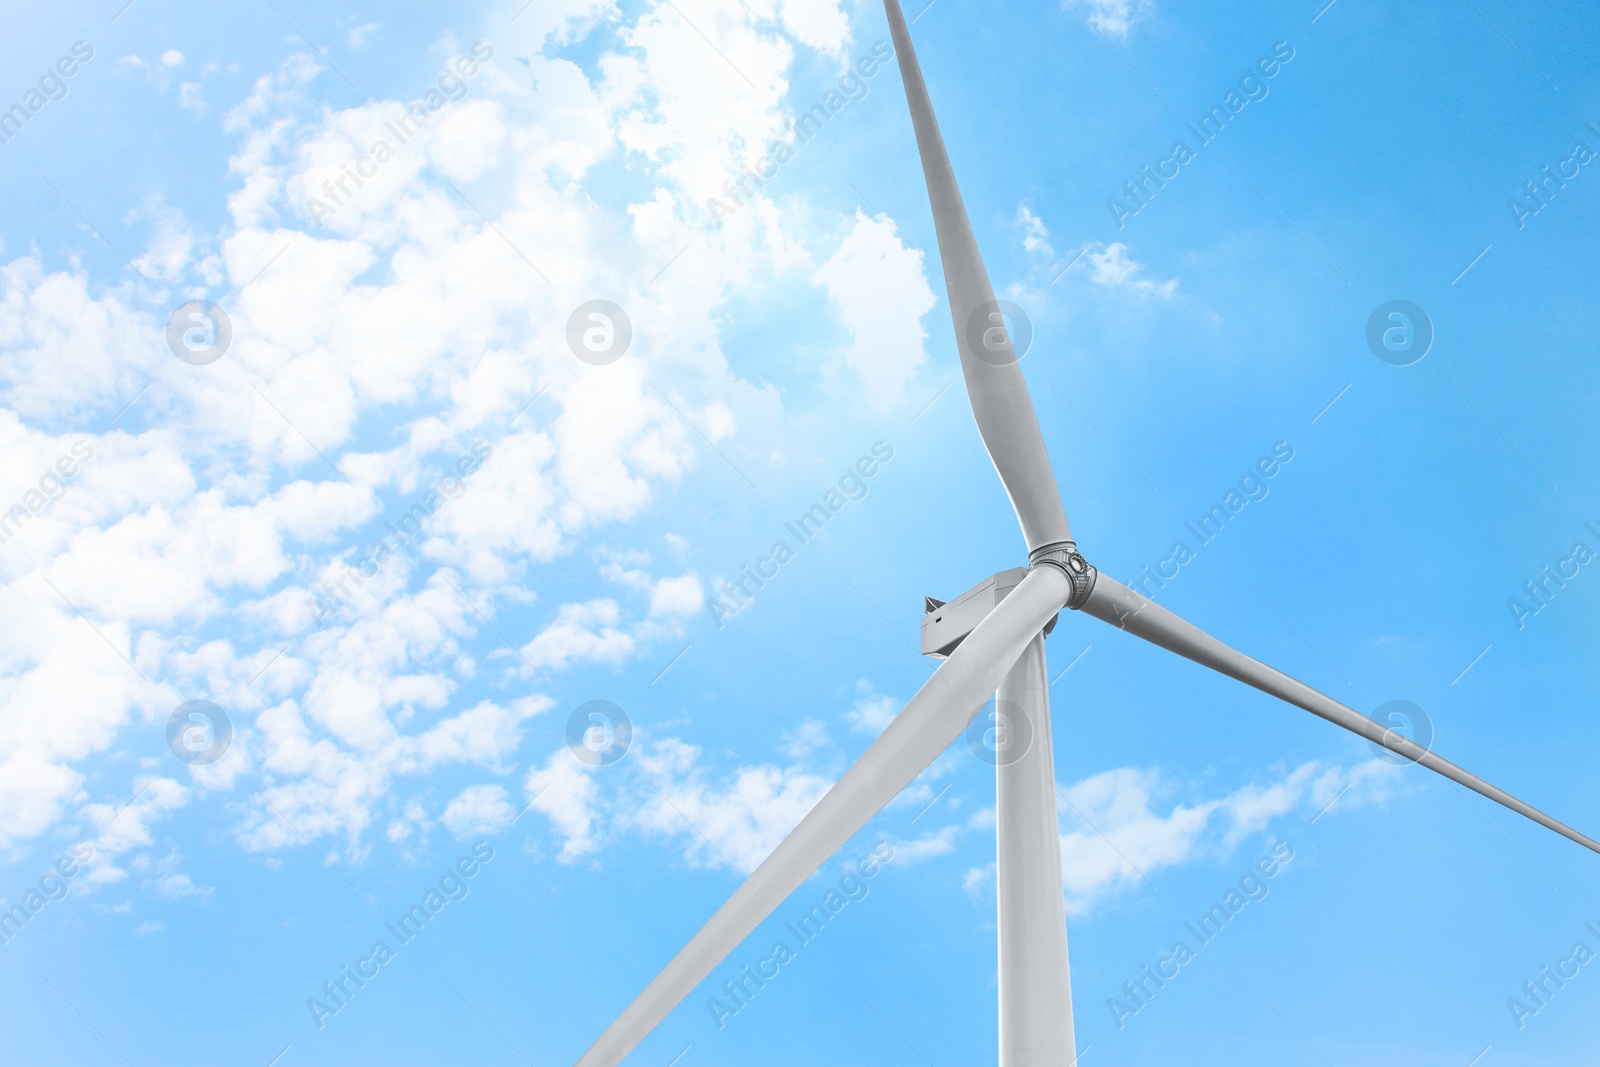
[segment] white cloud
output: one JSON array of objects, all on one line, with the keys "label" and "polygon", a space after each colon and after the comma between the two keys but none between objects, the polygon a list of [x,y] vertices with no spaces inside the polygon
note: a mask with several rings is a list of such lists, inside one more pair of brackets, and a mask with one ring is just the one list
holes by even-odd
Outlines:
[{"label": "white cloud", "polygon": [[651,591],[650,614],[653,619],[677,619],[695,614],[704,607],[704,589],[697,576],[691,574],[674,578],[664,579],[654,585]]},{"label": "white cloud", "polygon": [[1382,801],[1393,791],[1397,768],[1376,758],[1350,769],[1308,762],[1265,785],[1247,785],[1222,798],[1158,806],[1156,798],[1172,789],[1158,772],[1124,768],[1097,774],[1065,789],[1061,813],[1066,830],[1061,837],[1064,888],[1070,913],[1083,914],[1097,901],[1136,886],[1156,870],[1185,863],[1203,854],[1227,853],[1247,835],[1266,829],[1274,819],[1299,809],[1314,817],[1336,798],[1344,808]]},{"label": "white cloud", "polygon": [[[617,116],[619,141],[659,165],[663,174],[699,199],[720,187],[747,154],[780,134],[785,123],[782,105],[795,50],[786,38],[763,32],[758,23],[774,15],[772,0],[743,0],[729,5],[715,0],[687,0],[676,5],[661,3],[619,34],[632,51],[609,58],[606,65],[608,103]],[[811,32],[825,13],[797,20]]]},{"label": "white cloud", "polygon": [[[170,51],[163,55],[149,60],[137,55],[129,55],[117,60],[112,69],[114,74],[133,72],[141,75],[159,90],[164,90],[170,82],[170,70],[181,64],[183,59],[181,53]],[[175,61],[169,62],[171,56]]]},{"label": "white cloud", "polygon": [[[557,858],[566,864],[597,855],[605,844],[624,832],[665,839],[694,867],[729,867],[747,877],[834,786],[834,778],[811,769],[807,761],[832,745],[822,722],[808,721],[786,735],[781,749],[791,763],[746,765],[722,773],[707,768],[702,748],[675,737],[636,742],[624,761],[602,768],[587,767],[562,748],[529,773],[525,785],[534,809],[544,814],[561,847]],[[1309,762],[1217,797],[1185,801],[1172,799],[1179,790],[1158,771],[1122,768],[1097,774],[1062,789],[1060,840],[1066,908],[1081,915],[1100,902],[1136,888],[1153,872],[1202,860],[1224,859],[1248,836],[1270,830],[1275,822],[1295,812],[1309,819],[1387,800],[1398,790],[1400,769],[1374,758],[1351,767]],[[996,811],[986,805],[936,827],[937,816],[912,839],[892,831],[905,825],[901,815],[892,815],[884,830],[895,843],[897,859],[909,863],[953,855],[970,839],[993,841]],[[942,756],[893,806],[902,813],[909,795],[916,808],[925,808],[933,793],[925,781],[947,776],[964,754]],[[994,864],[967,869],[962,886],[977,895],[993,884]],[[940,810],[946,819],[964,808],[958,793]]]},{"label": "white cloud", "polygon": [[892,221],[882,215],[870,218],[858,212],[853,229],[835,254],[816,271],[815,280],[826,288],[853,338],[845,359],[860,379],[870,405],[880,413],[897,403],[917,369],[925,362],[923,317],[933,308],[936,299],[924,276],[922,254],[903,245]]},{"label": "white cloud", "polygon": [[783,26],[801,42],[820,51],[839,52],[848,41],[850,36],[848,19],[837,0],[781,0],[780,9]]},{"label": "white cloud", "polygon": [[910,840],[893,839],[896,864],[909,864],[950,854],[955,851],[957,840],[963,828],[958,826],[951,825]]},{"label": "white cloud", "polygon": [[[557,861],[568,864],[597,853],[614,835],[629,833],[670,842],[692,866],[730,867],[748,875],[833,785],[833,780],[806,768],[806,759],[829,744],[823,724],[812,722],[793,732],[783,747],[794,762],[785,768],[768,764],[741,767],[721,775],[706,770],[701,749],[674,736],[646,743],[635,732],[633,749],[620,762],[602,767],[588,767],[563,746],[530,772],[524,784],[533,810],[543,814],[560,843]],[[932,839],[910,845],[920,856],[939,847]]]},{"label": "white cloud", "polygon": [[1089,9],[1088,20],[1094,28],[1104,33],[1124,38],[1128,35],[1135,23],[1147,15],[1152,5],[1150,0],[1085,0]]},{"label": "white cloud", "polygon": [[597,850],[599,844],[597,824],[600,820],[596,782],[588,767],[579,761],[566,747],[552,753],[544,767],[531,770],[524,784],[530,798],[529,809],[544,814],[563,840],[559,861],[569,863]]},{"label": "white cloud", "polygon": [[[469,87],[317,227],[306,204],[364,156],[406,100],[327,107],[318,90],[330,79],[314,55],[294,54],[221,118],[233,144],[225,222],[210,234],[155,201],[128,217],[147,231],[134,254],[139,276],[111,286],[75,265],[55,270],[33,255],[0,262],[0,444],[18,495],[74,443],[44,427],[105,425],[134,399],[115,430],[81,435],[95,456],[63,496],[31,515],[0,556],[0,847],[39,836],[77,812],[100,830],[107,879],[123,876],[118,857],[155,847],[154,826],[195,791],[238,792],[236,836],[246,850],[302,847],[307,836],[337,859],[360,858],[375,830],[405,841],[428,815],[392,796],[397,782],[453,765],[509,774],[525,720],[550,706],[543,695],[501,700],[463,695],[483,659],[521,671],[483,619],[538,600],[560,563],[599,531],[639,520],[699,462],[697,439],[672,404],[730,453],[765,457],[783,413],[778,390],[737,379],[718,346],[721,310],[750,276],[797,270],[819,279],[855,336],[849,359],[877,405],[892,403],[923,359],[920,318],[933,304],[918,254],[901,245],[889,220],[855,217],[846,237],[817,244],[809,211],[789,217],[763,200],[715,235],[701,232],[703,194],[782,126],[795,44],[842,56],[850,27],[838,3],[654,4],[631,21],[599,0],[564,0],[530,9],[518,27],[554,45],[599,18],[615,19],[624,48],[586,69],[561,56],[531,55],[526,72],[505,53],[486,63]],[[681,631],[703,602],[697,575],[643,573],[644,581],[553,605],[525,652],[544,669],[620,664]],[[83,765],[201,692],[227,707],[237,731],[229,760],[162,782],[120,815],[121,797],[89,797]],[[675,783],[742,858],[757,854],[827,783],[800,770],[750,767],[728,784],[690,774]],[[364,578],[324,629],[311,629],[310,595],[368,557],[384,521],[409,509],[480,441],[494,450],[462,494],[428,520],[427,533]],[[558,342],[573,307],[597,293],[614,294],[635,319],[633,350],[608,368],[581,364]],[[535,774],[553,787],[537,804],[562,830],[569,861],[599,846],[596,784],[562,751]],[[217,299],[234,324],[234,344],[220,363],[197,369],[170,357],[163,336],[168,312],[190,296]],[[176,53],[119,63],[198,113],[214,63],[198,69]],[[451,831],[504,812],[489,786],[454,798],[439,819]],[[625,161],[645,192],[591,196],[579,183],[601,163]],[[160,893],[201,892],[176,871],[151,876]],[[754,91],[713,52],[684,14],[758,84]],[[657,281],[640,264],[665,264],[688,245],[694,250]],[[349,28],[353,50],[376,28]],[[723,810],[748,796],[756,814]],[[441,40],[438,61],[465,49]]]},{"label": "white cloud", "polygon": [[191,899],[207,902],[212,898],[214,891],[211,887],[196,884],[188,874],[180,870],[181,856],[174,850],[159,858],[144,853],[134,857],[129,866],[142,877],[146,886],[160,899],[171,901]]},{"label": "white cloud", "polygon": [[[82,813],[99,831],[92,843],[95,851],[83,879],[86,884],[96,886],[121,881],[128,877],[128,871],[117,865],[119,857],[134,852],[132,867],[149,873],[151,861],[137,850],[154,845],[152,829],[172,812],[186,805],[193,793],[171,777],[155,776],[135,781],[130,799],[117,803],[96,803],[87,805]],[[162,864],[156,872],[169,889],[193,885],[186,876],[178,875],[172,860]]]},{"label": "white cloud", "polygon": [[516,813],[507,799],[507,792],[503,786],[492,784],[468,786],[446,806],[439,820],[458,840],[481,836],[502,830],[509,825]]},{"label": "white cloud", "polygon": [[114,293],[98,298],[90,296],[88,278],[81,274],[47,273],[37,258],[21,257],[0,266],[0,345],[6,356],[0,363],[0,399],[11,414],[26,419],[71,419],[75,425],[84,425],[90,412],[112,414],[145,384],[137,370],[150,362],[149,354],[163,344],[156,322]]},{"label": "white cloud", "polygon": [[607,598],[561,605],[553,618],[521,650],[522,657],[532,670],[556,672],[591,663],[618,665],[637,655],[642,648],[655,641],[681,635],[684,621],[704,608],[704,590],[697,576],[692,574],[656,580],[642,570],[626,570],[614,561],[601,569],[609,580],[648,594],[649,602],[647,615],[632,624],[624,624],[622,609],[615,599]]},{"label": "white cloud", "polygon": [[196,885],[188,874],[179,872],[161,875],[155,882],[155,889],[158,895],[168,899],[179,899],[187,897],[198,897],[209,900],[213,892],[211,888]]},{"label": "white cloud", "polygon": [[686,860],[700,866],[730,866],[748,876],[815,805],[834,781],[797,767],[780,768],[768,765],[741,768],[713,783],[699,765],[701,749],[671,738],[638,753],[638,764],[651,785],[631,824],[682,842]]},{"label": "white cloud", "polygon": [[794,730],[786,732],[781,751],[792,760],[800,760],[829,746],[831,741],[825,724],[817,720],[807,720]]},{"label": "white cloud", "polygon": [[134,267],[147,279],[167,284],[176,284],[183,280],[192,261],[196,258],[197,248],[202,238],[194,232],[182,212],[157,200],[148,201],[143,210],[130,212],[125,217],[124,222],[149,220],[152,232],[145,252],[133,261]]},{"label": "white cloud", "polygon": [[[81,804],[83,776],[72,764],[105,749],[136,707],[160,705],[161,690],[146,683],[126,660],[134,655],[129,628],[121,624],[102,625],[99,630],[73,614],[43,582],[37,580],[0,587],[0,721],[0,847],[38,835],[60,820],[69,805]],[[141,810],[131,811],[117,824],[136,834],[142,831]]]},{"label": "white cloud", "polygon": [[[348,625],[308,637],[295,664],[275,667],[267,678],[282,678],[284,692],[303,691],[303,704],[290,698],[262,709],[245,740],[270,784],[256,796],[238,836],[248,850],[270,850],[303,843],[300,836],[344,838],[346,855],[362,855],[364,833],[376,823],[395,780],[450,766],[476,766],[503,774],[522,739],[522,722],[550,708],[550,699],[539,695],[517,698],[504,705],[486,699],[458,711],[451,707],[461,663],[460,642],[481,627],[481,621],[445,581],[447,574],[434,577],[421,591],[375,606]],[[429,725],[413,733],[402,728],[420,717]],[[263,698],[241,692],[239,702],[261,704]]]},{"label": "white cloud", "polygon": [[508,136],[505,119],[505,109],[499,102],[486,100],[467,100],[445,112],[433,132],[438,138],[434,164],[442,174],[454,181],[463,182],[475,180],[500,161],[502,151]]},{"label": "white cloud", "polygon": [[1062,820],[1075,828],[1061,836],[1064,887],[1069,901],[1069,911],[1082,912],[1096,896],[1136,882],[1154,870],[1188,861],[1219,802],[1205,802],[1195,806],[1175,805],[1164,815],[1152,810],[1152,792],[1161,782],[1158,774],[1125,768],[1094,776],[1066,789]]},{"label": "white cloud", "polygon": [[1138,276],[1144,271],[1144,266],[1130,259],[1126,244],[1114,241],[1101,251],[1087,253],[1092,266],[1091,277],[1095,283],[1108,287],[1122,287],[1164,298],[1170,298],[1178,287],[1178,278],[1159,283]]},{"label": "white cloud", "polygon": [[583,603],[562,605],[555,620],[549,624],[522,649],[523,655],[534,668],[560,671],[581,663],[600,663],[619,664],[632,656],[636,647],[635,638],[618,627],[620,609],[615,600],[601,599]]},{"label": "white cloud", "polygon": [[1024,234],[1024,247],[1027,251],[1041,253],[1047,257],[1054,257],[1054,250],[1049,241],[1050,233],[1044,222],[1025,205],[1019,205],[1017,221],[1022,226]]},{"label": "white cloud", "polygon": [[198,82],[180,82],[178,97],[180,106],[197,114],[203,114],[210,110],[209,105],[204,98],[202,87]]},{"label": "white cloud", "polygon": [[347,34],[347,45],[351,51],[357,52],[364,51],[377,31],[383,27],[381,23],[362,23],[351,28]]},{"label": "white cloud", "polygon": [[892,698],[876,692],[868,681],[862,680],[856,684],[857,698],[854,707],[845,715],[855,732],[873,735],[879,734],[897,717],[902,705]]}]

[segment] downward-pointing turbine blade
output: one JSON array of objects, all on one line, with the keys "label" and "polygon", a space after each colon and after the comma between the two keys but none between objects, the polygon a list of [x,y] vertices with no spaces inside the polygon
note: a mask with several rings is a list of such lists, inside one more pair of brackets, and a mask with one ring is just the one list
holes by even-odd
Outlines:
[{"label": "downward-pointing turbine blade", "polygon": [[580,1059],[576,1067],[616,1067],[745,937],[854,834],[960,736],[1026,646],[1064,605],[1072,590],[1062,571],[1045,565],[1033,570],[976,628],[945,661],[900,714],[789,835]]},{"label": "downward-pointing turbine blade", "polygon": [[980,254],[933,111],[898,1],[884,1],[907,96],[932,207],[964,379],[980,433],[1017,514],[1030,552],[1073,540],[1036,414]]},{"label": "downward-pointing turbine blade", "polygon": [[1160,606],[1101,573],[1082,611],[1139,637],[1288,702],[1381,745],[1600,854],[1599,843],[1467,771],[1311,687],[1232,648]]}]

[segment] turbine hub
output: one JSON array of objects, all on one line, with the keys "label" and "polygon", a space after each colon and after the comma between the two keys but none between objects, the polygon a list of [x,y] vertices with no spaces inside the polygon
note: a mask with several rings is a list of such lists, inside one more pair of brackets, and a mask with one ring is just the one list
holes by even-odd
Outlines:
[{"label": "turbine hub", "polygon": [[1073,591],[1066,605],[1069,609],[1080,610],[1087,601],[1095,585],[1098,573],[1079,552],[1074,542],[1068,541],[1042,547],[1030,554],[1030,568],[1045,565],[1053,566],[1061,570],[1068,578],[1071,583]]}]

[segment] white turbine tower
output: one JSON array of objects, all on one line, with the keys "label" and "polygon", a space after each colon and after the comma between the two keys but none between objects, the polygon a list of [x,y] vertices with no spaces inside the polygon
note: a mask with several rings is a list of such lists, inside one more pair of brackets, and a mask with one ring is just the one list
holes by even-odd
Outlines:
[{"label": "white turbine tower", "polygon": [[[1043,634],[1063,607],[1077,610],[1329,720],[1598,852],[1600,844],[1358,712],[1229,646],[1089,566],[1075,546],[1028,391],[1002,322],[897,0],[885,1],[932,207],[965,383],[978,428],[1018,517],[1028,549],[1029,568],[1000,572],[948,604],[930,600],[922,625],[923,651],[944,661],[887,729],[580,1059],[576,1067],[615,1067],[784,900],[962,734],[992,693],[998,692],[997,714],[1012,724],[1006,742],[1021,749],[997,760],[1000,1067],[1068,1067],[1076,1062]],[[1016,734],[1031,729],[1031,744]]]}]

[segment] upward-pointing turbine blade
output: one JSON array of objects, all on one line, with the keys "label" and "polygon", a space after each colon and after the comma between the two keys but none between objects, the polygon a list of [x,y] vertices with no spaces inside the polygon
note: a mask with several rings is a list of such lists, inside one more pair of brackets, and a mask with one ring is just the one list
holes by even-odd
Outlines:
[{"label": "upward-pointing turbine blade", "polygon": [[584,1055],[576,1067],[615,1067],[763,920],[872,817],[942,753],[961,734],[1025,648],[1062,607],[1073,590],[1063,572],[1049,565],[1034,569],[963,641],[875,742]]},{"label": "upward-pointing turbine blade", "polygon": [[1297,680],[1230,647],[1138,593],[1100,573],[1082,611],[1121,629],[1279,698],[1379,744],[1600,854],[1600,844],[1548,815],[1378,723]]},{"label": "upward-pointing turbine blade", "polygon": [[1073,540],[1036,414],[991,285],[956,182],[898,0],[884,1],[907,96],[932,208],[964,379],[980,433],[1017,514],[1030,553]]}]

